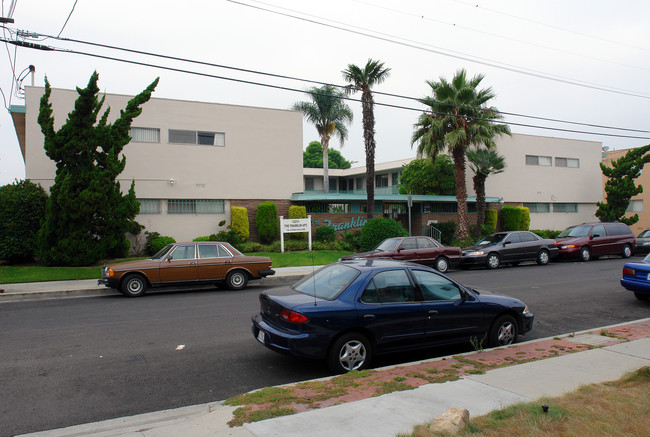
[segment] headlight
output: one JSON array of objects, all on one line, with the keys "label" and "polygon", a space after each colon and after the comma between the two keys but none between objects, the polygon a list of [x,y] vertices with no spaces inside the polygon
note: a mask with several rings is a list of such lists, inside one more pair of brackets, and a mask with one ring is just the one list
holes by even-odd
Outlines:
[{"label": "headlight", "polygon": [[465,256],[480,256],[484,255],[484,252],[482,251],[472,251],[470,252],[466,252]]},{"label": "headlight", "polygon": [[561,249],[565,250],[566,249],[575,248],[575,245],[571,244],[572,245],[565,245],[561,246]]},{"label": "headlight", "polygon": [[523,311],[522,313],[524,314],[528,314],[529,312],[529,310],[527,306],[526,306]]}]

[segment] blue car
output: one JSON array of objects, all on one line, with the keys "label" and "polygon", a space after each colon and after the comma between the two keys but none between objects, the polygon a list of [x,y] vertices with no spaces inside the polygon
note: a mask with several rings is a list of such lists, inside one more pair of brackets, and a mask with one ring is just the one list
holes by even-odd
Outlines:
[{"label": "blue car", "polygon": [[387,260],[345,260],[325,266],[290,287],[274,289],[272,295],[260,293],[261,311],[252,317],[252,333],[256,339],[270,349],[295,356],[326,360],[332,371],[339,373],[367,368],[375,355],[391,353],[454,343],[473,341],[480,345],[501,346],[513,343],[519,335],[532,330],[534,316],[523,302],[517,299],[467,288],[431,268],[418,264]]},{"label": "blue car", "polygon": [[628,290],[632,291],[637,299],[642,300],[646,300],[650,298],[650,253],[642,261],[638,262],[626,263],[623,268],[622,277],[620,280],[621,285]]}]

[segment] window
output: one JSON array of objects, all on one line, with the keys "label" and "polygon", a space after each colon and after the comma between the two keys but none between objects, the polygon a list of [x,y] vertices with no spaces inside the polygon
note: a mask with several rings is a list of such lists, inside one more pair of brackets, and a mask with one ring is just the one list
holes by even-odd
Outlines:
[{"label": "window", "polygon": [[314,189],[314,179],[312,178],[305,178],[305,191],[313,191]]},{"label": "window", "polygon": [[195,259],[195,247],[192,243],[192,245],[179,245],[175,248],[171,254],[171,259],[176,260],[180,260]]},{"label": "window", "polygon": [[631,212],[629,213],[636,212],[643,212],[643,200],[630,200],[628,207],[625,212]]},{"label": "window", "polygon": [[551,209],[550,203],[523,203],[523,206],[528,208],[530,213],[548,213],[552,210]]},{"label": "window", "polygon": [[512,243],[512,244],[516,243],[520,243],[520,238],[519,233],[511,233],[507,238],[504,243]]},{"label": "window", "polygon": [[220,214],[225,212],[225,200],[183,199],[169,199],[167,202],[167,214]]},{"label": "window", "polygon": [[560,167],[579,168],[579,159],[573,158],[566,158],[556,157],[555,160],[555,167]]},{"label": "window", "polygon": [[438,247],[433,241],[428,238],[421,237],[417,238],[418,249],[436,248]]},{"label": "window", "polygon": [[363,177],[357,177],[356,180],[356,189],[359,190],[364,190],[366,189],[365,182],[365,178]]},{"label": "window", "polygon": [[538,241],[539,239],[536,235],[530,232],[520,232],[519,235],[521,242],[531,242]]},{"label": "window", "polygon": [[380,175],[376,175],[376,181],[375,186],[378,188],[383,187],[387,187],[388,185],[388,174],[382,174]]},{"label": "window", "polygon": [[361,298],[362,302],[367,303],[386,303],[409,302],[415,301],[414,292],[405,270],[388,270],[376,274],[370,282],[364,291]]},{"label": "window", "polygon": [[578,211],[578,205],[575,203],[554,203],[553,206],[553,212],[556,213],[577,213]]},{"label": "window", "polygon": [[416,240],[415,238],[405,238],[402,242],[400,246],[401,247],[406,250],[412,250],[417,249],[417,245]]},{"label": "window", "polygon": [[457,286],[443,277],[431,272],[418,270],[412,270],[416,283],[419,285],[422,295],[424,301],[461,300],[461,295]]},{"label": "window", "polygon": [[209,258],[216,258],[217,256],[217,245],[215,244],[202,244],[198,246],[199,257],[200,259]]},{"label": "window", "polygon": [[592,230],[590,235],[595,238],[598,237],[606,237],[607,235],[604,225],[595,225]]},{"label": "window", "polygon": [[549,156],[526,155],[525,159],[526,161],[526,165],[549,166],[553,165],[552,164],[552,158]]},{"label": "window", "polygon": [[[457,203],[445,202],[446,203],[438,202],[423,202],[422,205],[422,213],[457,213]],[[467,206],[468,208],[468,212],[472,213],[476,212],[476,203],[468,203]]]},{"label": "window", "polygon": [[160,143],[160,129],[156,128],[151,128],[131,127],[129,134],[132,142],[156,143]]},{"label": "window", "polygon": [[136,199],[140,204],[140,214],[161,214],[161,199]]},{"label": "window", "polygon": [[169,129],[169,143],[188,144],[208,145],[221,146],[225,146],[225,133],[201,131],[185,130],[177,130]]}]

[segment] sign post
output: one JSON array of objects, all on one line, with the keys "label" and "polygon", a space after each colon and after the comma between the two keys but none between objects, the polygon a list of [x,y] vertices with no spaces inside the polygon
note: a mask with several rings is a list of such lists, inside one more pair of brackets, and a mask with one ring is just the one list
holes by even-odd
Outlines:
[{"label": "sign post", "polygon": [[309,250],[312,250],[311,216],[311,214],[305,219],[284,219],[282,215],[280,218],[281,249],[282,254],[284,251],[284,233],[297,233],[306,232],[308,235],[308,240]]}]

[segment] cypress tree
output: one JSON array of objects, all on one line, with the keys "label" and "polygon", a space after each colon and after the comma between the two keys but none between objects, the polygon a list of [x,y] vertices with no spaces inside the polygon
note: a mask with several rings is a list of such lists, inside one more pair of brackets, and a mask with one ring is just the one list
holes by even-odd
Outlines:
[{"label": "cypress tree", "polygon": [[127,194],[123,196],[120,184],[116,179],[126,166],[126,159],[121,153],[125,145],[130,141],[129,132],[132,121],[142,112],[141,105],[148,101],[157,84],[158,78],[143,91],[128,102],[126,107],[114,123],[108,123],[109,108],[98,118],[106,97],[98,98],[98,73],[94,71],[85,89],[76,88],[79,96],[65,123],[58,131],[54,131],[54,117],[50,101],[51,89],[49,82],[45,78],[45,92],[41,99],[38,121],[44,136],[44,148],[47,156],[56,162],[56,175],[46,206],[46,219],[38,234],[38,255],[45,265],[91,265],[106,257],[117,257],[126,255],[129,245],[125,235],[139,211],[133,180]]}]

